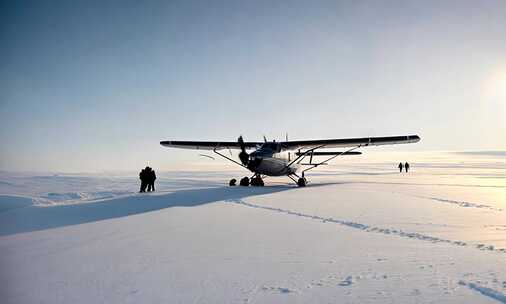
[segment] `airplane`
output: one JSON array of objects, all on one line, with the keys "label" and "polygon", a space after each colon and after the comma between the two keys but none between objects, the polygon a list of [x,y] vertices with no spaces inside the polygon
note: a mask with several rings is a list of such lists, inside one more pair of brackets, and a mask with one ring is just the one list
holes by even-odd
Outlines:
[{"label": "airplane", "polygon": [[[165,147],[174,148],[202,150],[211,150],[218,155],[252,172],[253,176],[249,178],[245,176],[240,182],[240,186],[264,186],[263,178],[267,176],[287,176],[300,187],[306,186],[308,182],[304,173],[321,165],[327,165],[329,161],[339,156],[354,155],[362,154],[356,150],[363,147],[385,145],[415,143],[421,140],[418,135],[401,136],[375,137],[356,138],[289,141],[287,137],[283,142],[269,141],[264,137],[264,142],[245,142],[240,135],[237,142],[219,141],[161,141],[160,144]],[[232,157],[231,149],[240,149],[238,156],[240,163],[218,151],[229,149]],[[350,148],[344,151],[316,151],[329,148]],[[315,162],[313,156],[328,156],[324,161]],[[231,178],[229,185],[235,187],[236,180]],[[255,149],[249,154],[246,149]],[[300,175],[296,173],[301,170]],[[213,157],[201,154],[206,157]]]}]

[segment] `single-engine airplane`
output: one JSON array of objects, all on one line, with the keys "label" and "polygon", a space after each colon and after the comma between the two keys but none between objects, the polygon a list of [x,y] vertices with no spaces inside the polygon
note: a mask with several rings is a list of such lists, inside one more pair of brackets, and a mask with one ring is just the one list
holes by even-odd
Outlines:
[{"label": "single-engine airplane", "polygon": [[[200,141],[160,141],[161,146],[173,148],[204,150],[211,150],[218,155],[253,172],[252,178],[244,177],[240,182],[240,186],[264,186],[263,177],[268,176],[287,176],[300,187],[306,186],[308,182],[304,173],[321,165],[325,165],[335,157],[349,155],[358,155],[362,152],[354,151],[360,148],[370,146],[415,143],[421,139],[418,135],[338,139],[336,139],[290,141],[286,140],[282,142],[268,141],[264,138],[264,142],[245,142],[241,135],[236,142]],[[225,149],[240,149],[239,162],[218,151]],[[329,148],[350,148],[344,151],[316,151]],[[328,156],[324,161],[314,162],[313,156]],[[237,180],[232,179],[229,184],[233,186]],[[247,149],[255,149],[250,154]],[[296,173],[301,169],[300,176]],[[206,155],[202,156],[211,157]]]}]

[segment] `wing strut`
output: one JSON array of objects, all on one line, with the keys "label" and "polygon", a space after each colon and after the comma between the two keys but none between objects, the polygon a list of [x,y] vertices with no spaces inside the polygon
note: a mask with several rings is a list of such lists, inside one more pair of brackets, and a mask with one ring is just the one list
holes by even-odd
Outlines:
[{"label": "wing strut", "polygon": [[[308,165],[312,166],[302,171],[302,177],[304,177],[304,173],[319,166],[320,165],[326,164],[328,162],[339,156],[343,155],[359,148],[363,146],[362,145],[358,145],[358,146],[352,148],[348,150],[335,155],[321,162],[316,164],[312,164],[310,160],[310,162]],[[312,154],[314,150],[312,151],[311,152],[311,161],[312,159]],[[367,146],[368,144],[364,145]]]},{"label": "wing strut", "polygon": [[298,163],[302,162],[302,161],[306,156],[310,155],[310,163],[306,165],[310,165],[311,167],[306,169],[302,171],[302,177],[304,177],[304,173],[309,170],[313,169],[330,161],[337,157],[353,151],[363,146],[366,146],[370,144],[368,143],[364,145],[359,145],[354,147],[350,149],[335,155],[319,163],[313,164],[312,162],[313,156],[313,152],[318,149],[322,148],[326,145],[321,145],[310,149],[301,154],[286,166],[287,167],[297,162]]},{"label": "wing strut", "polygon": [[297,162],[298,163],[300,163],[303,159],[306,156],[310,153],[311,153],[315,150],[323,147],[326,145],[322,145],[315,147],[306,151],[302,154],[298,156],[292,161],[288,164],[285,166],[288,167]]},{"label": "wing strut", "polygon": [[231,158],[224,155],[217,151],[217,147],[213,149],[213,152],[222,157],[240,166],[249,170],[247,167],[240,163],[236,161]]}]

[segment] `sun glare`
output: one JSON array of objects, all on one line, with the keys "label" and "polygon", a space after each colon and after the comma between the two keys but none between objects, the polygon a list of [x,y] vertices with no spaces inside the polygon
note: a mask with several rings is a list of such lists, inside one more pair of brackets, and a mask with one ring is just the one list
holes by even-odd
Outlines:
[{"label": "sun glare", "polygon": [[491,77],[486,80],[484,87],[485,98],[499,99],[500,103],[506,103],[506,67],[499,72],[492,74]]}]

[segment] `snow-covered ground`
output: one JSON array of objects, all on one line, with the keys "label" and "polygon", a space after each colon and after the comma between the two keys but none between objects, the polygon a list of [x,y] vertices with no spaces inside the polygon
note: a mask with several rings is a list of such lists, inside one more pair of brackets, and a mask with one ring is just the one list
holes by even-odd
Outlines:
[{"label": "snow-covered ground", "polygon": [[395,161],[383,159],[369,160],[365,157],[335,161],[334,165],[308,174],[311,184],[305,188],[297,188],[285,178],[268,178],[264,188],[227,187],[228,178],[244,176],[245,172],[235,171],[209,172],[159,172],[156,193],[139,194],[136,174],[26,174],[0,172],[0,295],[3,303],[357,303],[506,303],[506,152],[436,153],[411,157],[412,173],[398,174]]}]

